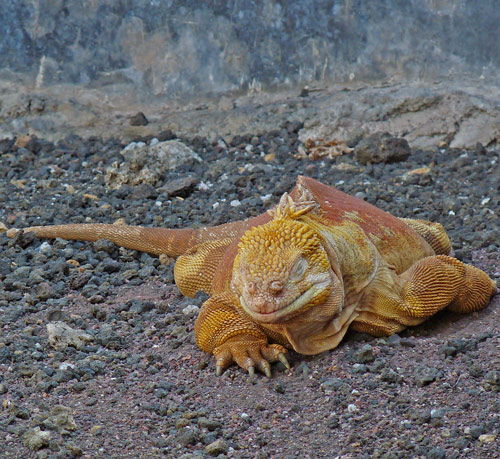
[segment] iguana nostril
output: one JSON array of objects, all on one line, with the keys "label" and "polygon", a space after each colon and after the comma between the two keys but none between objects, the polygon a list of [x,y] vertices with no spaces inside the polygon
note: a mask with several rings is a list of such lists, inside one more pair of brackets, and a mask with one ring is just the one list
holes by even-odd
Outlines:
[{"label": "iguana nostril", "polygon": [[283,283],[280,281],[273,281],[269,286],[269,290],[274,293],[278,293],[282,291],[283,289]]},{"label": "iguana nostril", "polygon": [[253,294],[257,291],[256,290],[255,283],[253,282],[249,282],[247,285],[247,287],[248,293]]}]

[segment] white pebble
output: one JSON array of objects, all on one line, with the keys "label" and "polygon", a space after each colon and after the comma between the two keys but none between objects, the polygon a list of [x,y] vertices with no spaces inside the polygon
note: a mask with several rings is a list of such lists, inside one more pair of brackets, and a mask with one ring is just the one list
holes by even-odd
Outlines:
[{"label": "white pebble", "polygon": [[183,314],[188,315],[193,315],[198,313],[199,311],[199,307],[195,305],[191,304],[182,309]]},{"label": "white pebble", "polygon": [[45,254],[49,253],[52,251],[52,247],[51,247],[50,243],[46,242],[43,242],[40,246],[39,251],[40,249],[40,253]]},{"label": "white pebble", "polygon": [[489,203],[490,202],[490,198],[488,197],[483,199],[482,198],[481,205],[483,206]]},{"label": "white pebble", "polygon": [[75,365],[68,362],[63,362],[59,365],[58,369],[61,370],[74,369],[75,367]]},{"label": "white pebble", "polygon": [[201,191],[208,191],[213,185],[214,184],[208,183],[206,183],[202,181],[198,184],[197,188]]},{"label": "white pebble", "polygon": [[448,215],[453,216],[455,216],[456,215],[454,211],[452,210],[451,209],[448,213]]},{"label": "white pebble", "polygon": [[159,143],[159,139],[155,137],[156,138],[152,138],[150,142],[151,147],[152,146],[155,145]]},{"label": "white pebble", "polygon": [[359,409],[355,404],[349,404],[347,407],[347,411],[350,413],[354,413],[360,410]]},{"label": "white pebble", "polygon": [[267,195],[260,196],[260,199],[265,203],[269,201],[272,197],[272,194],[265,194]]},{"label": "white pebble", "polygon": [[215,211],[220,205],[220,203],[218,202],[216,202],[212,204],[212,207]]},{"label": "white pebble", "polygon": [[241,204],[242,203],[238,200],[233,200],[230,202],[230,206],[235,207],[239,207]]},{"label": "white pebble", "polygon": [[128,144],[124,149],[124,151],[126,151],[136,148],[137,144],[136,142],[132,142]]}]

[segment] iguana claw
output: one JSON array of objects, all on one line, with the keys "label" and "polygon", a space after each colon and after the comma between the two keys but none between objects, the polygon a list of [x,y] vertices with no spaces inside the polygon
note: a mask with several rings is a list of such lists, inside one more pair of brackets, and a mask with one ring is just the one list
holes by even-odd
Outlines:
[{"label": "iguana claw", "polygon": [[221,376],[224,370],[224,366],[222,365],[216,365],[216,376]]},{"label": "iguana claw", "polygon": [[283,353],[279,353],[281,354],[278,354],[278,358],[281,363],[289,370],[291,368],[289,363],[286,357]]},{"label": "iguana claw", "polygon": [[255,367],[253,366],[249,366],[248,369],[248,373],[250,377],[254,377],[255,375]]}]

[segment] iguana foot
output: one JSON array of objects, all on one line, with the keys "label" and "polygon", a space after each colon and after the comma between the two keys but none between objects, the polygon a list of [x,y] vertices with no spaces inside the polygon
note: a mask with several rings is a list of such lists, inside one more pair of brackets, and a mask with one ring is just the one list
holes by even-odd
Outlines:
[{"label": "iguana foot", "polygon": [[271,368],[270,363],[280,361],[287,369],[291,368],[285,355],[289,352],[282,346],[278,344],[268,344],[266,340],[250,335],[238,335],[229,339],[221,345],[214,349],[213,353],[216,358],[216,373],[219,377],[226,368],[234,362],[247,371],[250,376],[254,376],[256,367],[269,378],[271,377]]}]

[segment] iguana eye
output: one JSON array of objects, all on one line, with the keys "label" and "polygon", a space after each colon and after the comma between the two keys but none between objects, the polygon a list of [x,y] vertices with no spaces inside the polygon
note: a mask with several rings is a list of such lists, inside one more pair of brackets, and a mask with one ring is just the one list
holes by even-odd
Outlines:
[{"label": "iguana eye", "polygon": [[295,263],[290,272],[289,279],[292,281],[296,281],[302,278],[305,273],[308,266],[308,262],[303,258],[301,256]]}]

